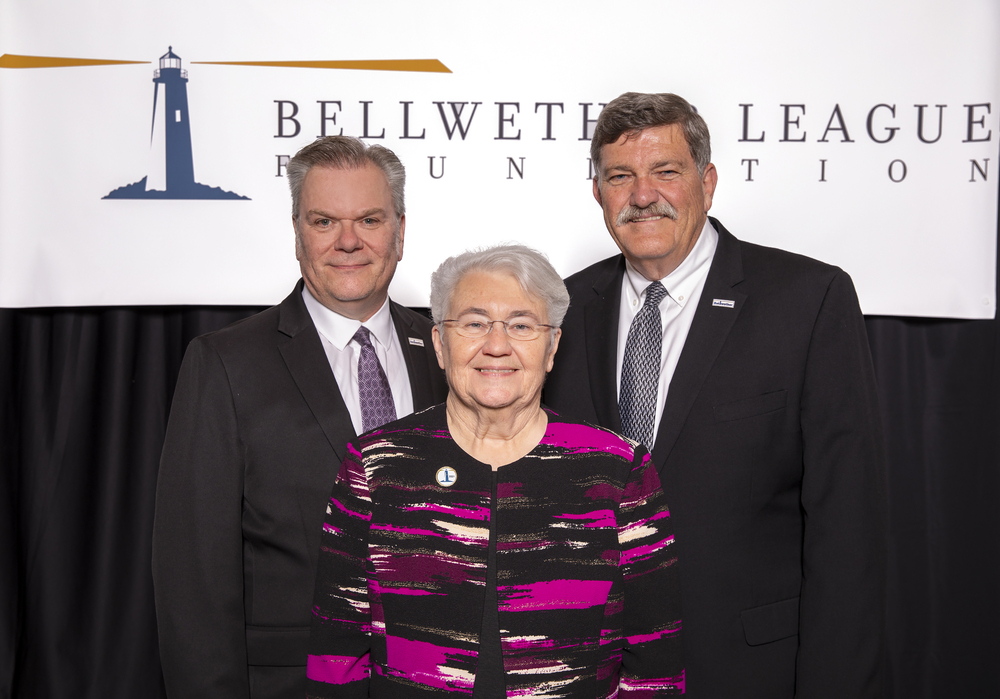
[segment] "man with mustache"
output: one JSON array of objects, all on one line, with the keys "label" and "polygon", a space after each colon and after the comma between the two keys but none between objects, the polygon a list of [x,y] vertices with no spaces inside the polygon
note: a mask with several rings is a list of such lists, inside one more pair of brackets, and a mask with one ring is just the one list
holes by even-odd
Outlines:
[{"label": "man with mustache", "polygon": [[851,280],[842,270],[801,256],[740,241],[708,215],[718,179],[706,124],[689,103],[676,95],[626,93],[609,103],[599,116],[592,142],[593,190],[609,231],[622,253],[585,269],[566,280],[573,302],[564,322],[560,353],[546,385],[544,400],[553,409],[624,433],[651,449],[675,524],[681,583],[687,694],[695,699],[823,697],[878,698],[882,692],[886,562],[885,462],[874,375],[863,319]]},{"label": "man with mustache", "polygon": [[307,648],[320,536],[327,502],[349,440],[384,423],[444,401],[448,391],[433,348],[430,319],[391,301],[386,292],[404,248],[404,167],[392,151],[345,136],[321,138],[301,149],[287,164],[296,252],[302,278],[282,304],[221,330],[195,339],[185,354],[169,418],[157,485],[152,567],[161,659],[167,696],[173,699],[291,699],[305,696]]}]

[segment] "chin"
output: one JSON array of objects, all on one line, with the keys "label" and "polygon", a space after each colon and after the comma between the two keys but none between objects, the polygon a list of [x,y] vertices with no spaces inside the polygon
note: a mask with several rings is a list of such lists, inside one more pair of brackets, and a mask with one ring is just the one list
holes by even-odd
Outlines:
[{"label": "chin", "polygon": [[513,398],[509,396],[491,396],[473,397],[473,402],[480,407],[488,409],[501,409],[509,407],[517,402],[517,398]]},{"label": "chin", "polygon": [[348,302],[359,301],[367,298],[372,295],[374,289],[359,289],[355,287],[344,287],[340,287],[331,289],[331,293],[339,302]]}]

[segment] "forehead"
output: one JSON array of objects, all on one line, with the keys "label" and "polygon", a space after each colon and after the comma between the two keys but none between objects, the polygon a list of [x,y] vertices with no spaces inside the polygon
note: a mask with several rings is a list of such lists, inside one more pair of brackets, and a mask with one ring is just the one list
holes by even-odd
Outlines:
[{"label": "forehead", "polygon": [[386,176],[378,167],[369,163],[357,168],[339,168],[321,165],[314,166],[307,172],[302,185],[300,205],[306,211],[316,208],[327,209],[333,208],[347,211],[382,208],[392,212],[392,198]]},{"label": "forehead", "polygon": [[464,275],[456,286],[451,298],[450,311],[457,314],[474,309],[484,311],[494,319],[503,319],[517,312],[529,312],[542,319],[546,316],[544,302],[537,296],[524,291],[515,277],[509,273],[474,270]]},{"label": "forehead", "polygon": [[602,148],[602,164],[605,171],[615,167],[633,167],[638,164],[668,160],[693,164],[693,159],[681,124],[670,124],[650,127],[637,132],[625,132],[613,143],[605,144]]}]

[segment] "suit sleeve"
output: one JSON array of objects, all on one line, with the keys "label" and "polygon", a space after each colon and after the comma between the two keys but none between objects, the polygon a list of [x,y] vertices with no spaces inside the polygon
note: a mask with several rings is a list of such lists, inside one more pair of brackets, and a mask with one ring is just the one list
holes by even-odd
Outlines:
[{"label": "suit sleeve", "polygon": [[238,420],[224,362],[206,340],[199,338],[191,343],[183,361],[169,419],[157,483],[152,568],[162,668],[168,697],[185,699],[249,697],[249,687],[243,595],[242,525],[243,459]]},{"label": "suit sleeve", "polygon": [[618,696],[647,698],[682,695],[685,686],[681,639],[680,592],[677,561],[670,516],[655,468],[646,450],[640,446],[626,487],[619,516],[620,565],[623,569],[625,595],[623,625],[624,646]]},{"label": "suit sleeve", "polygon": [[322,532],[312,613],[307,670],[309,698],[334,697],[340,699],[368,697],[371,667],[370,655],[373,618],[369,593],[369,580],[373,573],[368,554],[369,528],[371,517],[371,499],[357,442],[351,442],[328,503]]},{"label": "suit sleeve", "polygon": [[803,581],[801,589],[796,684],[796,697],[844,697],[877,699],[882,696],[887,543],[884,448],[873,367],[863,319],[851,279],[840,270],[830,284],[813,328],[806,367],[801,408],[803,459],[802,507],[804,512]]}]

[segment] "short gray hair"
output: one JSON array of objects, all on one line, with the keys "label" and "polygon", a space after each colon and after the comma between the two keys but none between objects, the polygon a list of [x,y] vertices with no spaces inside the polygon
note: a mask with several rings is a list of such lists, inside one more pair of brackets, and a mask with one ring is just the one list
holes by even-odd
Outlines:
[{"label": "short gray hair", "polygon": [[399,159],[391,150],[379,145],[368,145],[356,138],[345,136],[326,136],[318,139],[298,151],[287,164],[286,173],[292,197],[292,217],[298,219],[302,185],[307,174],[312,167],[319,166],[340,169],[358,169],[370,164],[379,168],[385,175],[391,192],[397,231],[405,210],[404,194],[405,180],[405,169]]},{"label": "short gray hair", "polygon": [[601,178],[601,159],[603,146],[615,142],[624,134],[631,136],[649,128],[666,125],[679,124],[682,128],[688,146],[699,173],[703,175],[711,160],[710,134],[706,123],[693,106],[680,96],[670,93],[644,93],[626,92],[608,103],[599,115],[591,143],[591,159],[597,178]]},{"label": "short gray hair", "polygon": [[503,244],[469,251],[446,259],[432,275],[430,298],[432,316],[435,324],[440,324],[446,317],[453,294],[459,283],[468,274],[475,271],[506,273],[512,275],[518,282],[522,290],[541,299],[546,305],[548,324],[560,327],[569,306],[570,297],[563,281],[545,255],[527,246],[514,244]]}]

